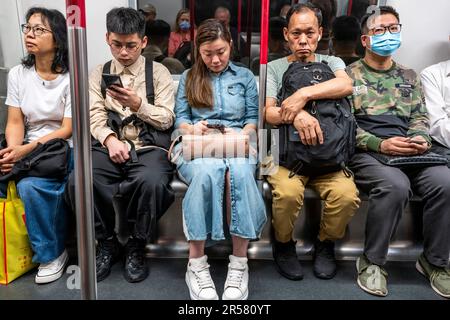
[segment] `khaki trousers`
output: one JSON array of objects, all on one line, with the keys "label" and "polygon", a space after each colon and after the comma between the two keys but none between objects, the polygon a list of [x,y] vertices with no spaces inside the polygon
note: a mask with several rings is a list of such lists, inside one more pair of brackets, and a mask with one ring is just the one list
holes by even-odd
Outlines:
[{"label": "khaki trousers", "polygon": [[344,236],[346,226],[358,208],[360,203],[359,194],[355,184],[353,178],[349,178],[341,171],[316,177],[309,177],[296,175],[289,179],[289,170],[281,166],[275,174],[266,177],[273,189],[272,194],[273,198],[272,209],[272,224],[274,228],[276,241],[285,243],[292,239],[292,233],[294,229],[294,225],[303,204],[305,188],[307,185],[318,192],[321,198],[325,203],[320,224],[320,229],[318,237],[320,241],[329,240],[334,241]]}]

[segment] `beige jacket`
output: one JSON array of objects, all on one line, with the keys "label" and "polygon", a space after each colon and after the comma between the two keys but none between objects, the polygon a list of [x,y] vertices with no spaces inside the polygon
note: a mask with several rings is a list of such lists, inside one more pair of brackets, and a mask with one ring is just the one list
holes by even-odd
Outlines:
[{"label": "beige jacket", "polygon": [[[172,77],[166,67],[157,62],[153,62],[153,76],[155,100],[155,105],[148,104],[146,96],[145,69],[145,58],[140,56],[134,64],[128,67],[122,66],[117,60],[113,59],[110,72],[112,74],[119,74],[124,87],[128,87],[134,89],[142,100],[141,106],[136,114],[139,118],[160,130],[165,130],[171,127],[174,121],[174,89]],[[103,65],[99,65],[91,74],[89,80],[90,108],[90,122],[91,132],[94,138],[104,145],[104,142],[110,134],[115,134],[107,125],[107,110],[111,110],[116,112],[120,115],[122,119],[135,113],[128,108],[124,108],[118,102],[107,95],[105,100],[101,93],[101,81]],[[123,128],[122,135],[133,142],[138,150],[142,147],[142,143],[139,139],[139,129],[131,124]]]}]

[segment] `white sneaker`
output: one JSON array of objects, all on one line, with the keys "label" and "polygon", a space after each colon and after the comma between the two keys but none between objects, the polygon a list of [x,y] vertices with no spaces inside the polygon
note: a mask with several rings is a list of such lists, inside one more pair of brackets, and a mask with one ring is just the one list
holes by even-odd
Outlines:
[{"label": "white sneaker", "polygon": [[42,284],[51,282],[56,280],[60,278],[64,272],[64,268],[68,261],[68,255],[66,249],[60,256],[54,260],[48,263],[42,263],[39,265],[38,272],[35,278],[35,282],[38,284]]},{"label": "white sneaker", "polygon": [[210,274],[209,269],[210,266],[207,262],[207,256],[205,255],[199,258],[193,259],[189,259],[189,261],[185,278],[186,283],[189,289],[190,296],[192,300],[218,300],[218,297],[215,286]]},{"label": "white sneaker", "polygon": [[224,290],[222,297],[223,300],[247,300],[248,296],[248,281],[249,277],[247,259],[246,257],[238,257],[231,255],[229,256],[230,262],[228,266],[228,271],[227,278],[225,283]]}]

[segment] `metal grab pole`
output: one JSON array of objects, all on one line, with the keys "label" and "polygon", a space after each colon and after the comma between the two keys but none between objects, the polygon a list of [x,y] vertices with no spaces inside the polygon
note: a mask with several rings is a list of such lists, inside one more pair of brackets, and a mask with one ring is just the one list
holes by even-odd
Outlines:
[{"label": "metal grab pole", "polygon": [[252,0],[247,0],[247,26],[246,45],[247,43],[246,52],[247,56],[248,54],[249,60],[248,66],[250,69],[251,59],[251,54],[252,34],[253,20],[252,18],[253,4]]},{"label": "metal grab pole", "polygon": [[242,0],[238,0],[238,8],[237,27],[237,33],[238,35],[237,40],[237,44],[234,45],[237,45],[238,51],[240,54],[241,50],[241,44],[240,37],[242,26]]},{"label": "metal grab pole", "polygon": [[78,258],[80,270],[81,298],[85,300],[97,300],[97,291],[95,257],[95,245],[93,213],[92,173],[91,154],[90,126],[88,80],[85,2],[84,0],[66,0],[66,7],[68,31],[69,52],[71,88],[74,153],[74,161],[75,195],[77,224]]},{"label": "metal grab pole", "polygon": [[[259,162],[261,166],[263,160],[262,157],[266,152],[267,148],[267,140],[264,136],[265,109],[266,91],[267,68],[268,56],[268,43],[269,21],[269,0],[261,0],[261,26],[260,49],[260,63],[259,86],[259,102],[258,133],[259,155]],[[264,180],[260,169],[257,178],[260,181]],[[260,182],[261,187],[262,189],[262,185]]]},{"label": "metal grab pole", "polygon": [[191,52],[191,61],[192,65],[194,64],[195,60],[195,0],[190,0],[189,4],[190,20],[190,26],[191,24],[190,32]]}]

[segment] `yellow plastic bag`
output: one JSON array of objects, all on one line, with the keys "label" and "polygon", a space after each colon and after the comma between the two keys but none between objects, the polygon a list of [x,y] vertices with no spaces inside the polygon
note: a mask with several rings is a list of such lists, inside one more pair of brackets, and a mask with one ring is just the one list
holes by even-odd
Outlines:
[{"label": "yellow plastic bag", "polygon": [[13,180],[8,183],[7,195],[7,199],[0,199],[0,276],[0,284],[6,285],[12,281],[35,267],[32,261],[33,254],[29,240],[25,222],[25,212],[23,203],[17,194],[15,183]]}]

